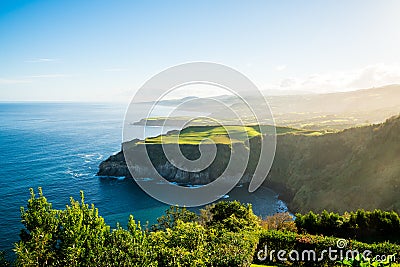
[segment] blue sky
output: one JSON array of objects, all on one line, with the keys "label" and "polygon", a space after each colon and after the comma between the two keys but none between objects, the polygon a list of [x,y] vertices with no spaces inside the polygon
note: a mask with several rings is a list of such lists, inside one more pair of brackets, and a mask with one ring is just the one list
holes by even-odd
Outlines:
[{"label": "blue sky", "polygon": [[0,1],[0,101],[128,101],[142,84],[153,75],[166,68],[180,63],[194,61],[209,61],[221,63],[235,68],[245,74],[263,90],[307,91],[320,92],[351,90],[400,82],[400,30],[399,1],[344,0],[310,1],[106,1],[16,1]]}]

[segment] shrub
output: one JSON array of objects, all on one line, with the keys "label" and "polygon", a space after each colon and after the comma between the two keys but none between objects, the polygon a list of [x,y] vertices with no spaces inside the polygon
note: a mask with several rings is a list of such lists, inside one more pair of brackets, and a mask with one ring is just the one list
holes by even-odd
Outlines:
[{"label": "shrub", "polygon": [[154,254],[146,235],[131,217],[128,224],[128,231],[119,227],[111,232],[110,228],[98,214],[98,210],[92,205],[85,204],[82,191],[80,203],[71,198],[70,204],[63,210],[55,210],[42,194],[41,188],[39,188],[39,194],[37,198],[32,190],[27,209],[21,209],[22,222],[25,226],[20,235],[21,240],[15,245],[16,261],[16,266],[157,266]]},{"label": "shrub", "polygon": [[[157,260],[160,266],[197,266],[230,267],[236,266],[239,267],[247,267],[251,264],[258,240],[258,232],[253,230],[239,230],[235,232],[222,228],[220,223],[206,225],[195,222],[184,222],[178,219],[173,227],[169,227],[164,230],[158,230],[150,234],[154,246],[158,252]],[[239,228],[249,224],[243,222],[243,215],[241,219],[234,223],[242,226]],[[206,206],[205,210],[210,210],[215,211],[215,205]],[[229,226],[233,222],[229,219]],[[233,218],[230,215],[228,219]]]},{"label": "shrub", "polygon": [[98,211],[93,204],[90,206],[84,202],[84,196],[82,191],[81,193],[81,202],[75,201],[72,197],[70,200],[70,205],[67,205],[65,210],[58,211],[59,217],[57,231],[55,236],[57,244],[56,252],[59,263],[64,266],[85,266],[102,265],[102,254],[107,253],[105,246],[105,242],[110,233],[110,227],[105,223],[103,218],[98,215]]},{"label": "shrub", "polygon": [[164,231],[159,231],[151,233],[150,236],[157,253],[157,261],[160,266],[207,266],[208,260],[206,252],[206,237],[207,233],[205,228],[197,223],[191,222],[183,222],[178,220],[174,228],[168,228]]},{"label": "shrub", "polygon": [[151,267],[158,266],[156,259],[157,254],[147,233],[141,229],[140,223],[136,223],[132,215],[131,214],[128,224],[128,231],[119,226],[110,233],[105,242],[105,249],[106,253],[103,253],[102,262],[107,263],[111,266],[134,266],[138,267],[147,266]]},{"label": "shrub", "polygon": [[207,207],[211,212],[213,218],[208,221],[208,225],[203,225],[198,222],[197,215],[183,208],[172,207],[158,220],[159,224],[153,228],[153,232],[144,231],[131,215],[126,230],[118,225],[116,229],[111,230],[94,206],[86,204],[82,192],[80,203],[71,198],[70,203],[64,210],[55,210],[42,194],[41,188],[37,198],[32,190],[27,209],[21,209],[22,222],[25,227],[21,232],[21,239],[15,246],[15,251],[17,255],[16,266],[166,266],[243,267],[248,267],[251,263],[258,239],[258,219],[253,213],[250,205],[243,205],[238,202],[225,202]]},{"label": "shrub", "polygon": [[248,231],[232,232],[226,231],[218,232],[215,230],[210,232],[208,252],[210,259],[211,265],[207,266],[220,267],[231,267],[235,266],[240,267],[247,267],[251,265],[258,241],[258,233],[252,231]]},{"label": "shrub", "polygon": [[16,244],[15,251],[17,255],[16,264],[18,266],[54,266],[58,264],[57,254],[56,254],[58,242],[57,241],[57,232],[59,229],[59,212],[53,209],[51,204],[47,202],[47,199],[43,196],[41,188],[39,188],[39,197],[36,198],[34,191],[30,188],[31,198],[28,200],[27,211],[23,208],[21,208],[21,221],[25,228],[21,230],[20,237],[21,241]]},{"label": "shrub", "polygon": [[[183,208],[172,207],[167,210],[165,215],[159,218],[159,223],[152,232],[146,231],[130,216],[126,230],[121,227],[111,230],[94,206],[86,204],[82,192],[80,203],[71,198],[70,203],[64,210],[55,210],[42,194],[41,188],[37,197],[31,189],[31,197],[28,201],[27,209],[21,209],[22,222],[24,227],[20,235],[21,240],[15,245],[17,266],[160,266],[164,267],[175,266],[222,267],[249,267],[254,258],[256,262],[268,263],[276,263],[280,261],[276,251],[271,257],[266,257],[264,262],[257,257],[266,255],[263,250],[274,251],[284,250],[288,253],[293,250],[302,251],[314,250],[318,259],[323,251],[330,247],[336,249],[338,238],[274,230],[270,228],[287,229],[284,225],[289,217],[284,214],[272,216],[265,220],[268,230],[260,230],[259,219],[253,213],[250,205],[244,205],[236,201],[230,202],[221,202],[208,206],[204,209],[199,222],[197,215]],[[387,229],[396,229],[396,215],[376,212],[370,213],[361,211],[343,216],[323,212],[320,216],[312,213],[298,219],[302,224],[316,231],[329,231],[328,226],[337,230],[355,224],[361,229],[378,225]],[[349,240],[343,250],[371,251],[372,255],[400,255],[400,245],[387,242],[376,244],[370,244]],[[325,255],[322,261],[312,262],[301,260],[288,260],[284,264],[320,266],[330,266],[337,263]],[[0,264],[7,265],[2,254],[0,254]],[[342,261],[342,263],[356,264],[356,261]]]},{"label": "shrub", "polygon": [[346,213],[342,215],[335,213],[324,211],[320,214],[314,214],[312,211],[305,215],[297,214],[295,222],[297,227],[300,231],[312,234],[320,234],[339,237],[356,239],[362,241],[384,241],[388,240],[394,242],[399,242],[400,238],[400,217],[395,211],[385,211],[377,210],[371,211],[357,210],[356,212]]},{"label": "shrub", "polygon": [[237,201],[222,201],[215,204],[209,205],[202,213],[202,221],[207,227],[211,227],[223,229],[230,231],[235,232],[247,229],[250,230],[256,230],[260,228],[259,224],[261,220],[253,213],[251,204],[243,204]]},{"label": "shrub", "polygon": [[267,216],[264,220],[261,221],[261,227],[266,230],[277,230],[288,231],[297,232],[297,230],[296,225],[293,219],[293,216],[291,215],[287,212],[283,213],[277,213],[271,216]]},{"label": "shrub", "polygon": [[158,224],[153,225],[152,228],[153,231],[162,230],[164,230],[168,228],[172,228],[176,226],[176,222],[179,220],[183,222],[193,222],[198,220],[198,218],[197,214],[186,209],[185,207],[171,206],[170,208],[165,211],[165,215],[163,215],[157,219]]},{"label": "shrub", "polygon": [[[337,260],[331,260],[327,253],[319,262],[318,260],[321,256],[322,252],[330,247],[338,252],[332,255],[337,255],[339,261],[341,256],[345,257],[348,250],[356,250],[361,253],[367,250],[371,251],[373,255],[391,255],[395,254],[399,255],[400,251],[400,246],[398,245],[386,242],[375,244],[370,244],[352,240],[347,240],[346,246],[342,250],[342,254],[337,246],[338,241],[343,239],[330,237],[306,234],[300,234],[292,232],[285,232],[273,230],[262,230],[260,236],[258,246],[254,258],[254,262],[263,263],[282,263],[277,256],[278,250],[283,250],[287,253],[284,257],[288,258],[287,262],[298,266],[302,265],[307,266],[335,266]],[[315,250],[317,262],[303,261],[301,259],[301,252],[310,250]],[[294,250],[299,251],[299,261],[295,260],[293,261],[288,257],[289,253]],[[258,257],[264,258],[262,257],[267,256],[264,260],[259,260]],[[265,253],[265,248],[269,249],[266,255]],[[272,250],[275,251],[270,258]],[[292,254],[295,259],[297,254]],[[304,254],[307,260],[308,255]]]}]

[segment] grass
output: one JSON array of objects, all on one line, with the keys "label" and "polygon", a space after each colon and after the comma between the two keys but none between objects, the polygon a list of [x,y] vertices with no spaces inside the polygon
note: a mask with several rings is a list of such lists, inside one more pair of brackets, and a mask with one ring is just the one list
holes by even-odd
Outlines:
[{"label": "grass", "polygon": [[[196,145],[202,142],[207,143],[213,142],[217,144],[229,144],[246,141],[250,138],[260,135],[261,132],[268,133],[273,133],[274,127],[267,125],[257,125],[241,126],[232,125],[228,126],[190,126],[179,131],[172,131],[165,135],[161,135],[156,137],[146,139],[144,143],[151,144],[158,144],[162,143],[167,144],[175,143]],[[316,131],[299,130],[287,127],[276,127],[275,130],[278,135],[285,134],[320,135],[323,133]]]},{"label": "grass", "polygon": [[237,142],[242,142],[250,138],[261,134],[252,127],[242,126],[228,126],[224,127],[220,126],[190,126],[180,131],[176,131],[172,133],[152,138],[147,138],[145,143],[175,143],[179,142],[179,144],[198,144],[202,142],[209,143],[211,139],[213,142],[221,144],[229,144]]}]

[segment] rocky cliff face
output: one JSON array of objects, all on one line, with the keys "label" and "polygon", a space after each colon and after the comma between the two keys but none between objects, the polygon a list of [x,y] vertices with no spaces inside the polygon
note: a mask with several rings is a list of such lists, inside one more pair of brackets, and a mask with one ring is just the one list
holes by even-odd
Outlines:
[{"label": "rocky cliff face", "polygon": [[[320,136],[310,136],[287,134],[278,136],[275,160],[264,184],[278,193],[292,211],[301,212],[329,210],[339,212],[355,210],[361,208],[372,210],[376,208],[400,212],[400,117],[395,117],[382,124],[350,129],[337,133]],[[218,177],[225,168],[230,156],[231,148],[226,145],[218,145],[218,150],[215,162],[205,170],[198,173],[191,173],[179,170],[169,163],[163,155],[161,145],[150,145],[149,152],[153,163],[158,172],[170,181],[186,184],[206,184]],[[122,151],[101,163],[98,175],[130,177]],[[258,161],[258,150],[259,138],[255,137],[249,141],[250,151],[250,159],[248,168],[242,178],[241,183],[249,182],[253,171]],[[199,153],[196,146],[185,145],[181,148],[183,153],[195,158]],[[147,170],[142,169],[138,163],[135,168],[137,174],[146,177]]]},{"label": "rocky cliff face", "polygon": [[[231,154],[231,148],[229,145],[217,144],[217,154],[215,159],[211,165],[202,171],[196,172],[190,172],[179,169],[169,162],[162,151],[162,146],[158,144],[147,145],[148,154],[154,167],[160,175],[169,181],[181,184],[201,185],[210,183],[222,174],[226,168]],[[100,164],[99,170],[97,174],[99,176],[114,176],[131,178],[132,176],[128,168],[125,160],[124,153],[121,151],[116,154],[111,156]],[[190,159],[195,159],[199,157],[200,153],[197,145],[181,145],[180,147],[183,154]],[[134,172],[135,177],[142,178],[148,177],[151,171],[138,162],[133,162],[131,168]],[[241,180],[240,183],[246,183],[250,182],[250,176],[249,171],[246,171]],[[139,146],[144,146],[144,144],[130,144],[133,150],[139,149]]]}]

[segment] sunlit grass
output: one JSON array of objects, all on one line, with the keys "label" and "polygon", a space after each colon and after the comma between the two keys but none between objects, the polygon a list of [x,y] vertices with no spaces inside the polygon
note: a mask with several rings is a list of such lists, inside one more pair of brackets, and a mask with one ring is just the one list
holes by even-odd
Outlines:
[{"label": "sunlit grass", "polygon": [[[167,144],[175,143],[196,145],[202,142],[205,143],[227,144],[229,145],[233,143],[242,142],[261,134],[261,132],[269,134],[274,133],[274,127],[269,125],[259,125],[241,126],[231,125],[229,126],[190,126],[180,131],[173,131],[165,135],[161,135],[156,137],[148,138],[144,141],[148,144],[158,144],[162,143]],[[292,134],[315,135],[321,135],[321,132],[313,131],[300,130],[287,127],[276,127],[275,130],[278,135],[291,133]]]},{"label": "sunlit grass", "polygon": [[145,143],[162,143],[166,144],[170,143],[189,144],[198,144],[201,142],[207,143],[212,141],[219,144],[229,144],[237,142],[242,142],[250,138],[255,136],[260,135],[260,132],[255,130],[253,127],[243,126],[224,126],[226,127],[218,126],[190,126],[180,131],[178,131],[165,135],[158,136],[153,138],[147,138]]}]

